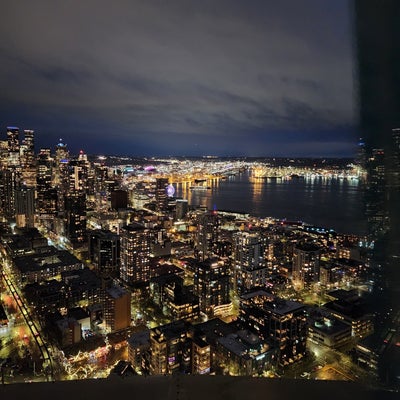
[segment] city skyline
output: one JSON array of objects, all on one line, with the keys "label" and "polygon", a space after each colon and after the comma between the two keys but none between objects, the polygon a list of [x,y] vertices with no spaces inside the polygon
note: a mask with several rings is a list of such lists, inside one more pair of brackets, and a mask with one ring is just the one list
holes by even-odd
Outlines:
[{"label": "city skyline", "polygon": [[347,0],[327,6],[314,0],[300,4],[264,2],[202,2],[201,6],[194,2],[153,3],[145,2],[119,2],[112,8],[101,4],[59,5],[44,1],[34,5],[28,3],[8,4],[4,10],[0,47],[2,55],[1,76],[3,89],[0,99],[4,134],[6,126],[15,125],[23,129],[32,129],[39,133],[37,147],[53,147],[62,137],[74,153],[82,148],[89,154],[104,152],[105,147],[111,154],[146,155],[181,155],[331,157],[346,157],[355,155],[357,137],[354,111],[350,9]]}]

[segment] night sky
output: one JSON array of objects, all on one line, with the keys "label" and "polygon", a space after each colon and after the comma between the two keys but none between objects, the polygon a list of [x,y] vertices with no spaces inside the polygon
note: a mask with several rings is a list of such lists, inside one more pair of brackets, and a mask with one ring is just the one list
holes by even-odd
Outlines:
[{"label": "night sky", "polygon": [[8,124],[36,131],[36,150],[41,146],[54,147],[61,137],[73,151],[84,150],[88,153],[146,155],[316,156],[353,156],[357,140],[355,107],[352,27],[349,1],[293,0],[152,0],[12,1],[2,2],[0,18],[0,130],[3,141]]}]

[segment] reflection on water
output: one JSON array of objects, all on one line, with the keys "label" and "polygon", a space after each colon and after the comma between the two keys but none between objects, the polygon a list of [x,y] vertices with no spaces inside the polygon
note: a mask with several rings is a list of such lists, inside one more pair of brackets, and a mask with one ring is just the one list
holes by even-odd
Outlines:
[{"label": "reflection on water", "polygon": [[207,208],[243,212],[260,217],[272,216],[278,218],[286,218],[290,220],[297,220],[334,229],[339,232],[362,234],[366,232],[364,217],[362,211],[362,196],[361,185],[357,180],[345,179],[336,179],[316,177],[304,178],[278,179],[255,178],[248,172],[244,172],[238,175],[230,176],[225,179],[214,179],[203,183],[211,189],[205,190],[191,190],[188,183],[177,184],[176,196],[186,198],[191,205],[199,205]]}]

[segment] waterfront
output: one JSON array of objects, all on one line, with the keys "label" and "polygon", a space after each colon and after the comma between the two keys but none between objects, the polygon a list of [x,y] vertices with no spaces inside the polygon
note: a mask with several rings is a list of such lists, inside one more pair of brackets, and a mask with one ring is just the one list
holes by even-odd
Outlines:
[{"label": "waterfront", "polygon": [[289,220],[297,220],[331,229],[341,233],[352,233],[360,235],[364,234],[366,230],[365,218],[363,212],[363,201],[362,184],[358,180],[334,178],[326,179],[321,177],[309,178],[276,179],[254,178],[249,170],[239,174],[230,176],[226,180],[217,179],[208,181],[209,190],[190,190],[188,185],[178,184],[176,188],[176,196],[188,199],[189,204],[205,206],[209,209],[215,209],[248,213],[258,217],[266,217],[285,218]]}]

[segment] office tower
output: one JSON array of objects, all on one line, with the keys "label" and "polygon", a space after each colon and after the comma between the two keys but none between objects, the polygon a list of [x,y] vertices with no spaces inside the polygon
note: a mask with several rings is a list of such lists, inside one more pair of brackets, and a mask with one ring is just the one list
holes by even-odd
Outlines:
[{"label": "office tower", "polygon": [[7,127],[7,134],[8,156],[8,166],[20,166],[20,151],[19,132],[19,128],[17,127]]},{"label": "office tower", "polygon": [[65,166],[68,181],[67,184],[67,190],[76,190],[84,192],[85,194],[89,194],[90,190],[90,186],[89,177],[91,169],[90,164],[85,153],[81,150],[77,158],[70,158],[68,162]]},{"label": "office tower", "polygon": [[231,304],[229,290],[230,292],[230,280],[228,267],[223,262],[216,259],[209,259],[197,263],[195,267],[194,284],[194,294],[198,296],[199,298],[200,311],[210,317],[221,315],[230,311]]},{"label": "office tower", "polygon": [[117,272],[120,265],[120,237],[116,234],[109,231],[99,230],[91,231],[89,235],[89,257],[98,272],[106,274]]},{"label": "office tower", "polygon": [[105,183],[108,179],[109,178],[108,173],[108,167],[100,164],[95,164],[94,167],[94,183],[95,193],[96,193],[100,194],[106,191],[106,187]]},{"label": "office tower", "polygon": [[7,127],[7,148],[6,159],[4,164],[5,168],[1,171],[1,185],[3,189],[1,196],[2,207],[6,218],[15,218],[15,190],[20,186],[21,182],[20,146],[19,139],[19,128],[15,127]]},{"label": "office tower", "polygon": [[68,165],[70,160],[69,159],[69,152],[66,144],[63,143],[61,139],[60,140],[56,147],[53,174],[53,184],[57,189],[57,195],[58,203],[57,208],[58,212],[63,212],[65,207],[64,202],[65,197],[64,196],[69,190],[70,185],[69,174],[69,169]]},{"label": "office tower", "polygon": [[73,246],[78,246],[82,244],[87,241],[86,220],[86,197],[84,193],[80,192],[71,192],[66,195],[64,200],[65,208],[65,232],[66,236]]},{"label": "office tower", "polygon": [[53,167],[53,159],[51,158],[50,149],[42,148],[37,157],[36,189],[36,211],[41,221],[46,220],[52,220],[57,213],[57,202],[58,190],[52,185]]},{"label": "office tower", "polygon": [[215,254],[215,250],[220,234],[220,222],[218,214],[216,211],[209,211],[199,216],[197,227],[196,244],[195,248],[198,255],[198,259],[202,261],[209,257],[211,257]]},{"label": "office tower", "polygon": [[23,161],[23,165],[32,165],[34,162],[34,156],[35,158],[34,149],[34,131],[32,130],[24,130],[24,139],[20,147],[21,147],[21,157]]},{"label": "office tower", "polygon": [[320,265],[320,247],[314,243],[302,242],[295,245],[293,253],[292,272],[292,280],[295,286],[299,288],[310,287],[313,283],[317,283],[319,281]]},{"label": "office tower", "polygon": [[157,211],[162,212],[166,211],[167,210],[168,202],[168,195],[167,191],[168,183],[168,178],[157,178],[156,180],[155,195],[156,205]]},{"label": "office tower", "polygon": [[150,231],[140,224],[136,223],[131,223],[131,224],[123,227],[120,232],[121,238],[121,260],[120,277],[127,283],[132,284],[140,282],[148,282],[150,278],[150,249],[151,235]]},{"label": "office tower", "polygon": [[265,286],[267,282],[267,270],[266,261],[264,256],[265,252],[265,239],[261,237],[258,233],[238,232],[233,235],[233,263],[232,267],[234,287],[241,293],[252,288]]},{"label": "office tower", "polygon": [[29,187],[35,187],[36,183],[36,162],[34,150],[34,130],[24,130],[24,139],[20,146],[20,159],[22,179],[23,184]]},{"label": "office tower", "polygon": [[385,154],[384,149],[372,149],[371,155],[366,162],[366,166],[368,174],[368,178],[365,195],[365,212],[367,220],[368,232],[371,241],[384,236],[387,232],[389,228],[389,217],[386,205],[387,187],[386,181]]},{"label": "office tower", "polygon": [[20,172],[17,168],[13,167],[9,167],[0,171],[0,185],[2,190],[0,194],[1,198],[1,203],[4,215],[6,218],[10,219],[15,217],[15,190],[19,187],[20,183]]},{"label": "office tower", "polygon": [[25,186],[21,186],[15,190],[15,211],[16,223],[17,227],[27,227],[32,228],[34,227],[35,207],[35,192],[34,188],[30,188]]},{"label": "office tower", "polygon": [[183,220],[185,217],[188,211],[188,200],[184,199],[177,199],[176,202],[176,217],[175,215],[176,220]]},{"label": "office tower", "polygon": [[0,140],[0,169],[5,168],[7,167],[8,157],[8,144],[7,140]]},{"label": "office tower", "polygon": [[131,325],[131,295],[130,291],[119,286],[113,286],[106,288],[104,306],[104,319],[106,327],[109,331],[116,331],[127,328]]}]

